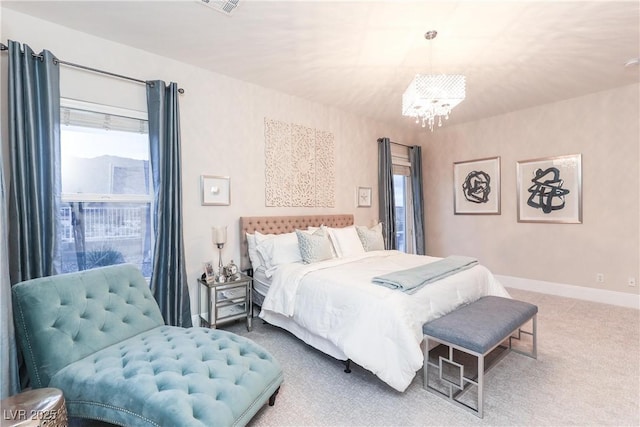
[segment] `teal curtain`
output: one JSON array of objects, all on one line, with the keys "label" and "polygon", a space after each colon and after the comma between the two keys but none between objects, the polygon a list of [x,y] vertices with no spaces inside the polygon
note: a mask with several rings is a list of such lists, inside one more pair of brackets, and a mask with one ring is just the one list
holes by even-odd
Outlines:
[{"label": "teal curtain", "polygon": [[2,379],[0,393],[0,399],[4,399],[18,392],[19,390],[19,381],[17,357],[17,350],[14,332],[14,326],[12,313],[11,294],[7,238],[7,217],[4,175],[4,163],[2,153],[0,149],[0,204],[1,208],[0,215],[0,287],[2,306],[0,310],[1,336],[1,353],[0,355],[1,367],[0,375]]},{"label": "teal curtain", "polygon": [[176,83],[170,83],[168,87],[164,81],[147,81],[147,99],[149,119],[149,130],[152,176],[154,188],[154,213],[152,217],[155,239],[153,269],[151,279],[151,289],[164,317],[165,323],[170,325],[188,327],[192,326],[189,294],[184,257],[182,203],[180,132],[178,98],[178,88]]},{"label": "teal curtain", "polygon": [[413,215],[415,242],[415,253],[419,255],[426,255],[426,243],[424,229],[424,204],[423,193],[422,170],[422,155],[420,146],[413,146],[409,148],[409,158],[411,165],[411,180],[413,211]]},{"label": "teal curtain", "polygon": [[[14,284],[29,279],[52,275],[58,271],[58,233],[57,220],[60,204],[60,118],[59,65],[53,54],[45,50],[36,56],[29,46],[9,40],[8,47],[8,123],[11,178],[8,204],[9,208],[8,226],[10,283]],[[2,312],[11,313],[11,299],[3,296],[8,290],[3,288]],[[7,377],[12,381],[19,376],[14,370],[18,363],[10,360],[11,371]],[[11,327],[8,346],[15,349],[15,338]],[[25,369],[21,376],[23,386],[27,385]],[[1,285],[6,288],[7,284],[3,276]],[[3,358],[5,354],[5,341],[3,337]],[[16,391],[17,386],[11,385],[11,391]],[[3,379],[5,374],[3,361]]]},{"label": "teal curtain", "polygon": [[382,223],[383,229],[383,235],[385,242],[385,247],[387,250],[396,249],[396,241],[395,236],[396,232],[395,221],[395,205],[393,179],[391,147],[391,140],[385,137],[378,139],[378,167],[379,219]]},{"label": "teal curtain", "polygon": [[12,283],[34,278],[52,275],[58,271],[58,244],[57,221],[60,205],[60,125],[59,65],[53,54],[46,50],[37,55],[26,44],[21,51],[20,43],[9,41],[9,118],[8,123],[11,160],[11,179],[9,209],[10,268]]}]

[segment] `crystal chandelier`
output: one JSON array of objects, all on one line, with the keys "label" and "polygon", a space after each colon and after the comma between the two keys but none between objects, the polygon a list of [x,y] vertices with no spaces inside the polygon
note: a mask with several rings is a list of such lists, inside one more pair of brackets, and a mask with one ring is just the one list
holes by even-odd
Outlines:
[{"label": "crystal chandelier", "polygon": [[[427,126],[432,131],[437,120],[438,126],[442,126],[442,118],[448,119],[452,109],[465,99],[465,75],[432,75],[417,74],[402,96],[402,115],[416,118],[416,123],[421,123],[423,128]],[[430,31],[425,34],[426,40],[432,40],[437,35],[437,31]]]}]

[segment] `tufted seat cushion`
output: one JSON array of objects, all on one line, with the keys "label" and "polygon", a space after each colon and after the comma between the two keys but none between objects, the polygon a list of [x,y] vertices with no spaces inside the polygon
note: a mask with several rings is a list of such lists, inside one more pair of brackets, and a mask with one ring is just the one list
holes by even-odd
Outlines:
[{"label": "tufted seat cushion", "polygon": [[278,363],[272,356],[254,342],[226,331],[197,328],[186,329],[168,326],[162,326],[101,350],[62,369],[52,378],[51,386],[64,390],[68,409],[75,414],[90,414],[92,418],[130,426],[219,426],[244,425],[276,390],[282,381],[282,372]]},{"label": "tufted seat cushion", "polygon": [[63,390],[69,416],[102,420],[123,426],[215,426],[244,425],[277,391],[283,380],[282,370],[277,361],[264,349],[249,339],[224,331],[201,328],[184,328],[165,326],[160,311],[141,273],[132,265],[119,265],[31,280],[14,285],[12,289],[16,333],[33,387],[55,387]]}]

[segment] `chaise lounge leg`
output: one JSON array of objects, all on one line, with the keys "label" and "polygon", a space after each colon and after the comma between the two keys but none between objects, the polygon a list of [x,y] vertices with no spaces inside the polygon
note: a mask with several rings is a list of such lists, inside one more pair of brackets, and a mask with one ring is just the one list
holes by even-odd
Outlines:
[{"label": "chaise lounge leg", "polygon": [[351,361],[350,359],[347,359],[345,362],[346,367],[345,368],[344,372],[347,373],[351,373],[350,365]]},{"label": "chaise lounge leg", "polygon": [[278,387],[275,392],[271,395],[268,402],[269,406],[274,406],[276,397],[277,393],[278,395],[279,389],[281,387]]}]

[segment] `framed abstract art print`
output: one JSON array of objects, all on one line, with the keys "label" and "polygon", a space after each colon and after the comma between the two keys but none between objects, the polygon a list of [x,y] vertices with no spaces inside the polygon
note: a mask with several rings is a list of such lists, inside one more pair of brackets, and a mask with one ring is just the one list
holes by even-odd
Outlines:
[{"label": "framed abstract art print", "polygon": [[582,183],[581,154],[542,158],[517,162],[517,202],[518,222],[539,222],[577,224],[582,223]]},{"label": "framed abstract art print", "polygon": [[456,162],[454,164],[454,212],[456,215],[463,214],[500,214],[500,156],[475,160]]}]

